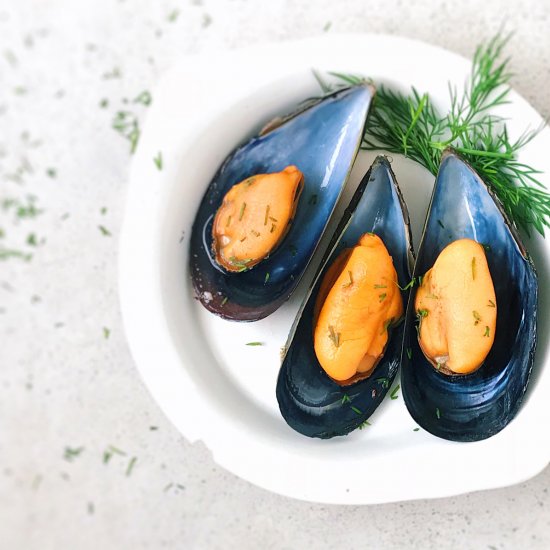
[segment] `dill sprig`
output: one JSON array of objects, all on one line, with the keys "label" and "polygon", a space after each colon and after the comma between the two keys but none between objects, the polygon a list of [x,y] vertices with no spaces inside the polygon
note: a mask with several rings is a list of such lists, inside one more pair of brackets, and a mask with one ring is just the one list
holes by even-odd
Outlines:
[{"label": "dill sprig", "polygon": [[[413,88],[408,96],[384,86],[378,86],[373,105],[368,117],[361,148],[367,150],[385,150],[390,153],[401,154],[419,163],[436,176],[444,149],[452,148],[464,158],[494,192],[512,220],[529,234],[533,227],[544,236],[544,227],[550,227],[550,195],[537,177],[539,171],[518,160],[518,152],[534,138],[542,128],[528,129],[514,142],[510,138],[503,118],[491,112],[496,108],[509,102],[511,72],[508,67],[509,58],[502,60],[503,51],[511,35],[498,35],[477,48],[473,60],[471,73],[460,96],[455,86],[449,85],[451,108],[447,114],[441,114],[433,103],[428,93],[421,93]],[[329,73],[340,81],[336,88],[363,82],[364,77],[339,73]],[[316,74],[324,93],[334,88],[326,83]]]}]

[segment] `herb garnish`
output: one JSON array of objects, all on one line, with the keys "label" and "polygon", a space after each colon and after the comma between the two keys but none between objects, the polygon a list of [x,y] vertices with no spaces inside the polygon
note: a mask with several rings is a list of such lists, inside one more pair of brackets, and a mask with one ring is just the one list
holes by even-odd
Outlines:
[{"label": "herb garnish", "polygon": [[477,326],[481,320],[481,318],[480,314],[476,311],[475,310],[472,312],[475,320],[474,325]]},{"label": "herb garnish", "polygon": [[485,337],[489,337],[490,335],[490,331],[489,326],[486,326],[485,329],[485,331],[483,336]]},{"label": "herb garnish", "polygon": [[387,288],[387,285],[375,284],[374,287],[374,289],[378,289]]},{"label": "herb garnish", "polygon": [[441,418],[440,411],[440,409],[438,408],[436,408],[436,416],[439,420]]},{"label": "herb garnish", "polygon": [[387,293],[383,293],[379,295],[379,303],[383,302],[387,296]]},{"label": "herb garnish", "polygon": [[107,327],[103,327],[103,335],[105,339],[108,339],[110,335],[110,329]]},{"label": "herb garnish", "polygon": [[223,306],[227,303],[228,299],[228,297],[224,297],[221,303],[221,306]]},{"label": "herb garnish", "polygon": [[150,92],[146,90],[145,90],[139,94],[134,100],[134,103],[140,103],[146,106],[150,105],[152,101],[152,97]]},{"label": "herb garnish", "polygon": [[255,236],[258,237],[260,236],[260,232],[259,232],[255,230],[251,230],[250,232]]},{"label": "herb garnish", "polygon": [[368,420],[364,420],[358,427],[360,431],[361,430],[367,427],[367,426],[371,426],[371,424]]},{"label": "herb garnish", "polygon": [[407,356],[410,361],[412,358],[412,348],[408,347],[406,350]]},{"label": "herb garnish", "polygon": [[350,407],[355,413],[359,415],[363,414],[361,410],[354,406],[350,406]]},{"label": "herb garnish", "polygon": [[241,206],[241,207],[239,215],[239,221],[241,221],[243,217],[246,207],[246,202],[243,202]]},{"label": "herb garnish", "polygon": [[344,394],[342,398],[341,403],[344,404],[350,402],[352,402],[347,394]]},{"label": "herb garnish", "polygon": [[262,346],[265,344],[262,342],[257,341],[255,342],[249,342],[245,344],[248,346]]},{"label": "herb garnish", "polygon": [[230,225],[232,216],[230,214],[227,219],[226,226],[226,227],[230,227],[228,226]]},{"label": "herb garnish", "polygon": [[[451,147],[465,159],[497,195],[507,213],[515,222],[529,233],[532,228],[544,235],[544,226],[550,227],[550,196],[536,176],[541,172],[517,160],[518,152],[536,136],[540,129],[526,130],[516,141],[511,141],[503,118],[488,111],[509,102],[510,83],[509,59],[500,60],[510,36],[496,36],[477,48],[473,59],[471,75],[460,98],[455,86],[449,84],[451,107],[447,114],[440,114],[427,93],[422,94],[413,88],[407,97],[384,86],[378,86],[374,104],[367,121],[362,148],[368,150],[385,150],[391,153],[402,154],[423,165],[433,174],[437,173],[444,149]],[[341,86],[357,84],[365,80],[359,76],[330,73],[342,82]],[[315,75],[325,92],[332,89]]]},{"label": "herb garnish", "polygon": [[65,447],[64,452],[63,458],[68,461],[71,462],[83,452],[84,448],[84,447],[73,448],[69,447]]},{"label": "herb garnish", "polygon": [[128,464],[126,471],[126,475],[127,477],[130,476],[134,467],[136,462],[137,462],[137,456],[136,458],[135,456],[131,458]]},{"label": "herb garnish", "polygon": [[329,325],[329,337],[330,339],[333,343],[337,349],[340,345],[340,333],[335,332],[333,325]]},{"label": "herb garnish", "polygon": [[492,300],[488,300],[489,304],[488,303],[488,307],[494,307],[492,308],[496,307],[496,305]]},{"label": "herb garnish", "polygon": [[401,287],[397,281],[395,281],[396,286],[402,291],[405,291],[411,288],[415,285],[416,281],[416,279],[414,276],[405,287]]},{"label": "herb garnish", "polygon": [[476,258],[474,257],[473,256],[471,264],[472,276],[472,280],[475,280],[476,276]]},{"label": "herb garnish", "polygon": [[[393,317],[384,322],[383,329],[381,333],[382,334],[384,334],[384,332],[388,331],[389,328],[393,322]],[[381,302],[383,299],[379,301]]]},{"label": "herb garnish", "polygon": [[158,151],[157,156],[153,158],[155,165],[160,172],[163,168],[163,161],[162,152]]},{"label": "herb garnish", "polygon": [[269,213],[270,209],[270,205],[267,205],[266,208],[264,223],[264,226],[266,226],[268,221]]},{"label": "herb garnish", "polygon": [[378,383],[381,384],[382,388],[386,389],[388,388],[390,383],[390,379],[386,377],[381,377],[374,380]]},{"label": "herb garnish", "polygon": [[397,392],[399,391],[400,387],[400,386],[398,383],[397,386],[395,386],[390,394],[390,399],[394,400],[397,399],[398,399]]},{"label": "herb garnish", "polygon": [[111,232],[106,228],[102,225],[99,225],[98,228],[104,237],[105,236],[111,236]]},{"label": "herb garnish", "polygon": [[270,277],[270,272],[267,272],[264,279],[264,284],[267,283]]}]

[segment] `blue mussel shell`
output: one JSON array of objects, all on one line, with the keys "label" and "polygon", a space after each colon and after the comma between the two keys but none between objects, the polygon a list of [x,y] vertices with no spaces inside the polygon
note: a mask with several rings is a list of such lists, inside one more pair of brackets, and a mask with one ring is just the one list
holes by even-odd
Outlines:
[{"label": "blue mussel shell", "polygon": [[[208,310],[226,319],[241,321],[254,321],[265,317],[277,309],[293,292],[313,255],[348,177],[362,138],[366,118],[374,91],[369,85],[363,84],[341,90],[308,105],[237,148],[220,167],[207,189],[200,205],[193,225],[190,246],[190,268],[193,285],[198,298]],[[227,273],[215,263],[211,249],[213,218],[224,196],[233,185],[254,174],[277,172],[292,164],[296,165],[304,174],[304,189],[300,198],[295,217],[283,242],[272,254],[249,271],[241,273]]]},{"label": "blue mussel shell", "polygon": [[412,289],[406,320],[401,382],[404,399],[409,412],[418,424],[436,436],[455,441],[475,441],[487,438],[502,430],[513,418],[517,412],[526,389],[532,367],[536,343],[537,279],[533,265],[513,226],[508,220],[499,203],[473,169],[452,152],[447,152],[442,161],[435,185],[414,274],[417,278],[431,268],[442,249],[452,241],[462,238],[470,238],[484,245],[497,299],[498,311],[494,345],[483,365],[473,374],[449,376],[439,372],[426,360],[418,344],[415,320],[414,302],[416,289]]},{"label": "blue mussel shell", "polygon": [[[318,362],[313,347],[313,311],[317,294],[326,270],[344,248],[355,245],[362,234],[372,231],[382,239],[392,257],[398,276],[400,286],[405,287],[410,280],[413,260],[408,213],[388,161],[379,155],[361,182],[336,231],[310,291],[303,303],[290,334],[286,354],[278,378],[276,393],[281,412],[285,420],[295,430],[309,437],[328,438],[349,433],[365,421],[382,401],[398,370],[402,347],[403,323],[393,329],[384,356],[370,377],[348,386],[340,386],[328,377]],[[403,301],[407,303],[407,291],[403,291]]]}]

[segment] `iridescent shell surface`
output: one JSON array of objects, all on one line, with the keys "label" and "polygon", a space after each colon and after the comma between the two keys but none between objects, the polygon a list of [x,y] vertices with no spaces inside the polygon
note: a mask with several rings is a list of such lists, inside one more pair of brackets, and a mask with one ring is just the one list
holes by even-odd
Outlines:
[{"label": "iridescent shell surface", "polygon": [[509,221],[497,200],[477,174],[456,154],[449,152],[444,155],[436,181],[415,268],[415,277],[423,275],[434,263],[439,254],[449,243],[462,238],[472,239],[484,245],[498,304],[497,323],[493,347],[479,370],[469,375],[447,375],[438,371],[427,361],[418,344],[414,306],[416,289],[412,289],[406,320],[404,350],[402,361],[401,384],[405,403],[414,420],[426,430],[439,437],[456,441],[475,441],[488,438],[500,431],[512,420],[518,411],[527,386],[533,363],[536,343],[536,328],[538,284],[534,267],[514,227]]},{"label": "iridescent shell surface", "polygon": [[[366,118],[373,94],[372,88],[365,84],[344,89],[329,95],[270,125],[261,133],[233,151],[219,169],[207,189],[195,217],[190,243],[190,269],[193,285],[198,298],[208,310],[224,318],[239,321],[254,321],[268,316],[287,300],[297,285],[312,257],[349,175],[361,141]],[[295,165],[304,173],[304,186],[291,227],[279,247],[267,258],[250,270],[242,273],[227,273],[215,262],[211,248],[213,218],[228,190],[235,184],[255,174],[277,172],[289,165]]]},{"label": "iridescent shell surface", "polygon": [[[328,377],[319,364],[313,348],[313,313],[316,297],[325,272],[343,249],[356,243],[363,233],[372,232],[381,238],[393,259],[400,286],[405,287],[410,280],[413,260],[408,213],[389,163],[385,157],[379,155],[359,185],[336,231],[310,291],[299,312],[288,341],[286,354],[278,377],[276,393],[281,413],[290,427],[304,435],[311,437],[328,438],[349,433],[368,419],[384,398],[398,370],[401,353],[404,322],[393,328],[383,357],[370,377],[348,386],[341,386]],[[402,291],[403,303],[407,303],[407,291]]]}]

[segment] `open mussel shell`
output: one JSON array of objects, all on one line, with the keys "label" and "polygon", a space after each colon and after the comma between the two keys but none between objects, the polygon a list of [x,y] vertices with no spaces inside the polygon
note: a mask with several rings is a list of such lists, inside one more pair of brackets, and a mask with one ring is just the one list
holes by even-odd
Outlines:
[{"label": "open mussel shell", "polygon": [[[397,372],[401,354],[403,331],[403,322],[392,329],[385,353],[370,377],[348,386],[341,386],[329,378],[318,362],[313,345],[313,314],[316,298],[325,272],[343,249],[356,244],[361,235],[370,231],[381,238],[393,259],[400,286],[404,287],[410,282],[413,260],[408,213],[389,163],[385,158],[379,155],[359,185],[336,231],[310,291],[304,300],[289,337],[285,355],[278,378],[276,393],[282,416],[293,429],[307,436],[325,438],[346,434],[358,427],[371,415],[383,399]],[[403,303],[407,303],[407,291],[402,291]]]},{"label": "open mussel shell", "polygon": [[495,290],[498,310],[494,344],[484,363],[476,372],[466,375],[446,375],[436,370],[423,355],[418,343],[414,303],[417,288],[412,289],[407,314],[401,376],[402,391],[407,408],[416,422],[432,434],[452,441],[474,441],[486,439],[503,429],[517,413],[526,389],[532,367],[536,343],[537,279],[534,267],[514,227],[508,219],[499,202],[472,168],[453,152],[446,152],[443,157],[434,189],[415,268],[415,277],[421,276],[432,267],[440,252],[451,242],[463,238],[472,239],[484,245],[489,267]]},{"label": "open mussel shell", "polygon": [[[190,246],[190,269],[194,288],[198,298],[208,310],[224,318],[239,321],[254,321],[264,318],[276,310],[293,292],[313,255],[348,177],[362,138],[366,118],[374,90],[366,83],[338,91],[308,104],[295,113],[267,126],[262,133],[233,151],[219,169],[208,187],[200,205],[193,225]],[[215,262],[211,248],[213,218],[228,190],[234,185],[255,174],[278,172],[290,165],[296,165],[304,175],[304,186],[293,221],[282,243],[265,259],[248,271],[240,273],[228,273]]]}]

